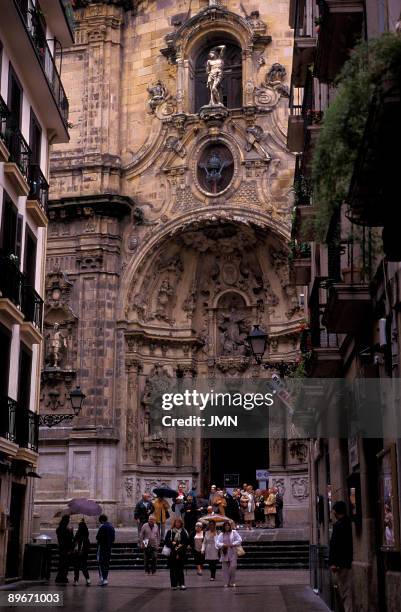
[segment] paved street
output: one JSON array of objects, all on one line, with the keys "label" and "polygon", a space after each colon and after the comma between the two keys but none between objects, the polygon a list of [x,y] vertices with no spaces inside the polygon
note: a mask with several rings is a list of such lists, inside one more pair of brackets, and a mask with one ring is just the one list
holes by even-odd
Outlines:
[{"label": "paved street", "polygon": [[187,591],[171,591],[168,571],[161,571],[152,577],[138,571],[132,572],[119,571],[111,573],[109,586],[103,588],[96,586],[98,576],[95,572],[91,572],[92,586],[86,587],[82,578],[79,586],[75,587],[71,584],[64,587],[53,585],[29,588],[29,592],[36,591],[44,591],[49,592],[60,591],[64,593],[64,608],[57,608],[73,612],[83,611],[88,612],[166,612],[178,609],[193,612],[210,612],[226,610],[230,612],[327,612],[328,608],[324,604],[312,591],[307,584],[309,573],[305,571],[243,571],[237,573],[237,587],[227,589],[223,587],[221,572],[218,573],[216,582],[210,582],[208,572],[199,577],[191,569],[186,576]]}]

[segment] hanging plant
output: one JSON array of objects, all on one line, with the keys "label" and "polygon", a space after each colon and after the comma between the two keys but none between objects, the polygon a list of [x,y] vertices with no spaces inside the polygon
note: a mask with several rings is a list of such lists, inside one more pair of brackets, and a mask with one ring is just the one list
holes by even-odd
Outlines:
[{"label": "hanging plant", "polygon": [[324,241],[329,223],[335,210],[339,208],[347,194],[354,167],[361,144],[373,93],[377,95],[380,100],[383,84],[389,81],[401,81],[401,38],[398,34],[386,33],[378,38],[358,44],[351,54],[350,59],[346,62],[338,79],[338,92],[335,99],[325,112],[322,126],[313,156],[312,167],[312,177],[314,200],[316,207],[315,229],[317,237]]}]

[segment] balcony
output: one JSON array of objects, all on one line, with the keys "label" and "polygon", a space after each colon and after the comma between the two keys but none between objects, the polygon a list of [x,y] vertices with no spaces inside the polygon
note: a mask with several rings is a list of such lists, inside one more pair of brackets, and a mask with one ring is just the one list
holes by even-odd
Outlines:
[{"label": "balcony", "polygon": [[345,62],[349,58],[349,53],[359,39],[363,37],[364,4],[363,0],[321,0],[320,5],[320,15],[319,20],[320,24],[317,47],[315,58],[315,74],[322,82],[331,83],[335,80]]},{"label": "balcony", "polygon": [[17,402],[14,400],[6,396],[0,396],[0,452],[13,456],[17,453],[18,447],[16,444],[16,420]]},{"label": "balcony", "polygon": [[327,281],[322,279],[316,278],[309,298],[310,326],[310,342],[312,349],[312,354],[310,364],[309,376],[319,378],[334,378],[341,375],[343,361],[339,350],[339,346],[337,334],[329,332],[323,323],[322,317],[326,304],[326,287]]},{"label": "balcony", "polygon": [[16,455],[16,459],[30,463],[35,464],[37,460],[38,447],[39,415],[31,411],[32,410],[23,409],[19,406],[16,412],[16,443],[20,446]]},{"label": "balcony", "polygon": [[43,301],[42,299],[32,286],[24,284],[22,288],[22,311],[26,320],[21,324],[20,331],[21,336],[25,341],[29,345],[41,343],[42,337],[41,331],[42,329],[43,307]]},{"label": "balcony", "polygon": [[20,271],[18,265],[18,260],[15,256],[9,255],[0,255],[0,318],[6,325],[19,324],[23,323],[23,316],[21,311],[22,291],[23,275]]},{"label": "balcony", "polygon": [[48,199],[48,194],[49,186],[38,164],[30,164],[28,172],[28,180],[30,188],[26,204],[26,208],[35,223],[39,227],[46,227],[48,223],[48,213],[47,209]]},{"label": "balcony", "polygon": [[[17,72],[23,74],[25,87],[35,101],[35,105],[40,111],[40,117],[43,121],[46,129],[53,138],[53,143],[68,142],[68,102],[53,55],[43,30],[40,14],[32,9],[26,10],[26,4],[17,0],[2,0],[4,4],[1,22],[1,34],[4,45],[8,47],[9,53],[13,58],[14,66]],[[55,0],[52,4],[57,5],[59,0]]]},{"label": "balcony", "polygon": [[293,64],[292,71],[292,81],[296,87],[303,87],[308,73],[309,67],[313,64],[317,40],[317,35],[315,21],[318,17],[318,8],[315,0],[296,0],[293,12],[294,42]]},{"label": "balcony", "polygon": [[8,160],[4,165],[4,170],[6,175],[12,184],[18,196],[27,196],[29,192],[28,176],[29,172],[29,167],[31,155],[31,151],[29,146],[18,128],[7,125],[5,132],[5,142],[9,152],[9,156]]},{"label": "balcony", "polygon": [[333,283],[328,290],[328,298],[326,308],[323,317],[323,323],[331,332],[342,333],[356,333],[361,326],[366,324],[372,313],[372,298],[369,289],[369,285],[365,283],[350,284],[344,283]]},{"label": "balcony", "polygon": [[295,167],[294,186],[294,191],[295,195],[292,228],[292,238],[298,241],[312,242],[315,238],[315,217],[316,211],[312,204],[312,184],[311,179],[304,174],[303,159],[303,155],[297,155]]},{"label": "balcony", "polygon": [[309,284],[311,277],[311,251],[309,243],[302,243],[295,242],[292,248],[292,251],[290,255],[290,260],[291,280],[295,285],[304,286]]}]

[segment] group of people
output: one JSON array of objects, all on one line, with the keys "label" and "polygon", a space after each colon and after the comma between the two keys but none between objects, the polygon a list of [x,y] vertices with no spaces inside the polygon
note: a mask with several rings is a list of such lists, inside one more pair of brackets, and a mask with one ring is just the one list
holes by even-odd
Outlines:
[{"label": "group of people", "polygon": [[134,511],[134,517],[137,523],[139,533],[142,526],[152,514],[159,531],[161,541],[163,541],[166,529],[166,524],[171,512],[175,518],[182,518],[184,527],[188,533],[192,533],[199,518],[205,515],[216,514],[226,516],[234,522],[237,527],[254,528],[281,528],[283,524],[283,497],[276,486],[265,490],[255,489],[245,482],[241,488],[235,488],[230,492],[223,488],[212,485],[207,499],[198,499],[194,490],[185,493],[183,485],[178,486],[178,495],[172,500],[171,506],[168,500],[157,496],[153,501],[149,493],[144,493],[141,500],[137,504]]},{"label": "group of people", "polygon": [[[235,579],[238,553],[242,540],[239,534],[228,520],[223,523],[222,531],[218,532],[215,520],[208,521],[206,530],[202,522],[196,522],[193,532],[189,533],[185,528],[183,518],[177,517],[172,520],[171,528],[165,533],[162,555],[167,556],[170,573],[170,583],[173,590],[186,590],[184,571],[188,553],[192,551],[198,573],[201,577],[204,563],[208,564],[211,582],[216,579],[217,563],[221,559],[224,583],[225,587],[235,586]],[[139,547],[143,550],[144,558],[145,574],[156,574],[157,556],[161,541],[160,530],[155,521],[155,517],[152,513],[141,527],[139,535]]]},{"label": "group of people", "polygon": [[[70,524],[70,515],[64,515],[61,519],[56,532],[59,549],[59,563],[58,570],[55,581],[58,584],[66,584],[69,582],[68,577],[68,573],[71,566],[73,566],[74,574],[74,585],[78,585],[79,581],[79,574],[81,570],[86,582],[87,587],[91,585],[88,568],[88,556],[90,547],[89,530],[83,517],[80,521],[75,535]],[[96,535],[97,545],[97,557],[99,573],[99,586],[106,586],[108,583],[108,577],[112,545],[115,539],[115,530],[105,514],[101,514],[98,518],[100,526]]]},{"label": "group of people", "polygon": [[234,488],[231,494],[224,489],[218,489],[216,485],[212,485],[209,496],[209,502],[214,512],[225,515],[232,519],[238,527],[243,525],[248,529],[265,527],[270,528],[281,528],[283,525],[283,498],[276,486],[265,490],[258,489],[254,490],[252,486],[244,483],[242,488]]}]

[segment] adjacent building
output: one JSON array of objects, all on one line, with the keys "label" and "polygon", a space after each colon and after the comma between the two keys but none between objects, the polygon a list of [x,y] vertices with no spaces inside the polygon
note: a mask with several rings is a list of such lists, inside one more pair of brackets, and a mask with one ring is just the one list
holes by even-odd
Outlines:
[{"label": "adjacent building", "polygon": [[42,329],[44,286],[44,269],[48,215],[49,145],[68,142],[68,102],[60,79],[62,48],[73,43],[73,35],[69,3],[57,0],[4,0],[1,4],[0,35],[0,581],[21,576],[24,545],[30,539],[33,510],[33,486],[38,458],[38,430],[39,394],[42,353]]},{"label": "adjacent building", "polygon": [[[327,549],[332,525],[331,503],[341,499],[348,503],[353,522],[354,557],[353,570],[354,610],[400,610],[401,592],[400,522],[399,505],[401,450],[397,429],[390,430],[388,422],[396,423],[400,412],[399,379],[400,305],[399,282],[400,275],[399,218],[396,183],[398,171],[395,149],[400,137],[400,56],[401,40],[398,31],[401,6],[399,1],[371,2],[294,0],[291,4],[290,24],[294,29],[294,51],[291,83],[288,146],[297,156],[294,187],[296,204],[293,225],[293,277],[306,298],[308,324],[302,338],[304,372],[311,378],[342,379],[361,392],[357,402],[363,407],[362,418],[371,410],[376,430],[355,431],[355,436],[326,432],[312,441],[310,455],[312,539],[312,583],[330,606],[334,607],[334,594],[327,565]],[[325,393],[324,401],[314,400],[317,429],[333,414],[343,417],[334,393]],[[386,396],[386,409],[381,409]]]}]

